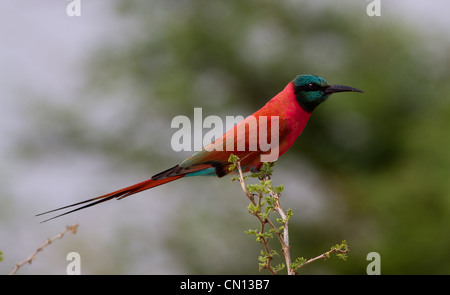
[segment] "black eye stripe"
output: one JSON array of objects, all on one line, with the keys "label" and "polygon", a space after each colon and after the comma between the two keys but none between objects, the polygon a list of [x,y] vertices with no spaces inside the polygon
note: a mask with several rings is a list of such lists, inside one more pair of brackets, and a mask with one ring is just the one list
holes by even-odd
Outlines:
[{"label": "black eye stripe", "polygon": [[318,89],[318,85],[313,83],[309,83],[308,86],[309,89],[314,91]]},{"label": "black eye stripe", "polygon": [[316,91],[325,90],[323,89],[327,88],[320,85],[314,83],[310,83],[306,85],[296,86],[295,89],[296,87],[296,92],[301,91],[307,92],[312,91]]}]

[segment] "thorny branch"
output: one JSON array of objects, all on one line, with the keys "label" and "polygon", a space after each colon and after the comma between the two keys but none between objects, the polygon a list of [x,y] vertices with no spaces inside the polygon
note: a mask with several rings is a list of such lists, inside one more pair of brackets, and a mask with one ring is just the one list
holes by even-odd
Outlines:
[{"label": "thorny branch", "polygon": [[[258,191],[255,193],[251,193],[245,184],[245,179],[241,167],[239,159],[232,155],[229,161],[235,165],[229,169],[236,168],[239,174],[238,179],[245,194],[251,202],[250,206],[254,206],[248,211],[260,221],[260,230],[249,231],[248,233],[255,234],[258,241],[262,243],[264,250],[260,252],[264,255],[260,257],[260,269],[265,268],[272,274],[276,275],[284,267],[272,267],[271,263],[274,255],[278,255],[275,251],[270,249],[268,241],[272,236],[266,232],[265,227],[267,223],[271,229],[268,231],[274,233],[280,242],[283,254],[285,259],[288,275],[296,275],[298,269],[315,261],[329,258],[332,253],[336,253],[339,258],[346,260],[349,249],[345,240],[339,245],[334,246],[328,251],[316,257],[310,259],[298,258],[293,262],[291,261],[288,226],[288,221],[293,212],[289,208],[286,214],[282,208],[279,199],[280,193],[273,190],[279,190],[270,185],[265,186],[266,192]],[[270,208],[279,213],[281,219],[276,219],[282,226],[277,228],[269,218],[267,212],[264,214],[260,211],[263,205],[264,193],[268,193],[273,201]],[[270,173],[259,177],[260,181],[267,184],[270,180]],[[257,201],[254,200],[257,196]]]},{"label": "thorny branch", "polygon": [[[334,252],[338,254],[347,254],[349,251],[348,247],[344,247],[344,249],[342,249],[338,247],[335,247],[330,250],[314,258],[312,258],[302,263],[298,268],[302,267],[313,262],[321,259],[325,260],[330,257],[330,254],[334,253]],[[344,257],[343,259],[345,259]]]},{"label": "thorny branch", "polygon": [[[282,246],[282,250],[288,270],[288,274],[292,275],[296,274],[295,270],[290,267],[291,263],[288,228],[288,218],[287,216],[281,207],[279,199],[279,194],[274,192],[269,188],[269,195],[275,200],[274,209],[280,214],[282,221],[283,234],[280,234],[278,229],[269,218],[263,218],[258,214],[253,214],[259,220],[261,227],[260,226],[259,238],[264,248],[267,258],[265,262],[265,268],[273,274],[277,274],[276,270],[272,268],[271,263],[273,256],[268,244],[268,239],[263,234],[265,231],[265,225],[268,224],[274,231]],[[239,174],[239,181],[244,192],[254,206],[261,208],[261,202],[263,198],[263,194],[257,194],[258,198],[258,202],[255,202],[254,195],[249,192],[246,187],[239,159],[235,164]],[[270,176],[267,175],[261,180],[266,181],[270,180]]]}]

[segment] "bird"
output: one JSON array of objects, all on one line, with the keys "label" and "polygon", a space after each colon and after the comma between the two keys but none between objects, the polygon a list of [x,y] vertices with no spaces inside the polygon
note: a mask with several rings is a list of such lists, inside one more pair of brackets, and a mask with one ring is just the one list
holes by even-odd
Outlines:
[{"label": "bird", "polygon": [[[121,199],[135,194],[185,177],[200,176],[216,176],[220,178],[236,171],[228,169],[232,163],[228,161],[231,153],[239,158],[241,168],[243,173],[251,171],[256,172],[263,164],[263,156],[267,155],[269,151],[265,151],[260,147],[250,148],[251,141],[256,139],[258,132],[254,128],[261,130],[261,118],[276,118],[276,121],[266,120],[266,135],[276,139],[274,148],[279,152],[274,159],[284,154],[294,143],[304,129],[312,113],[316,107],[328,99],[331,94],[342,92],[354,92],[365,93],[359,89],[343,85],[329,85],[324,78],[309,74],[297,75],[294,80],[290,81],[281,92],[276,95],[261,108],[231,128],[224,134],[202,149],[180,163],[168,169],[154,175],[149,179],[127,187],[99,196],[38,214],[36,216],[44,215],[65,209],[69,210],[41,222],[45,222],[113,199]],[[276,122],[278,128],[272,129],[272,122]],[[245,140],[245,144],[238,147],[241,140]],[[257,119],[257,125],[249,124]]]}]

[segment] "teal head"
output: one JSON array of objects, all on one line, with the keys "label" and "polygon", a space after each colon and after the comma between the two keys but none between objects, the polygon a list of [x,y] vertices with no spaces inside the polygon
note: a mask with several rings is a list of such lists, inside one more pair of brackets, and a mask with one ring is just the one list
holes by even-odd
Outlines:
[{"label": "teal head", "polygon": [[320,104],[326,100],[332,93],[341,92],[359,92],[363,93],[363,91],[352,87],[341,85],[328,85],[326,81],[322,78],[314,75],[298,75],[294,80],[294,88],[296,99],[300,106],[306,111],[310,113]]}]

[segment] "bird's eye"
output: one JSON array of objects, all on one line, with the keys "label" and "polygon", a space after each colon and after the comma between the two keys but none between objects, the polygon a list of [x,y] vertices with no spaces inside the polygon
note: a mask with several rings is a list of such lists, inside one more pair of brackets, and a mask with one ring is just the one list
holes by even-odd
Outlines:
[{"label": "bird's eye", "polygon": [[308,86],[310,90],[314,90],[313,91],[318,89],[318,85],[314,83],[309,83]]}]

